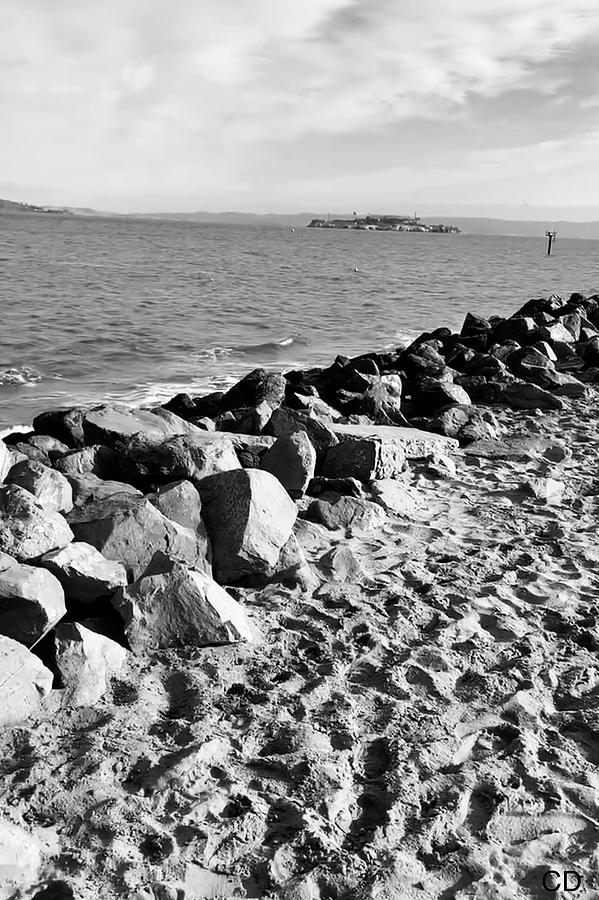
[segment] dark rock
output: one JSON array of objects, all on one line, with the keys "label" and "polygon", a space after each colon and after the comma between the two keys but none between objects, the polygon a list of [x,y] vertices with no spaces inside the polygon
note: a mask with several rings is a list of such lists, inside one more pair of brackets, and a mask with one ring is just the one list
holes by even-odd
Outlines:
[{"label": "dark rock", "polygon": [[33,421],[33,428],[37,434],[50,435],[74,450],[85,446],[85,439],[83,429],[83,410],[75,408],[70,409],[47,411],[35,417]]},{"label": "dark rock", "polygon": [[103,479],[112,479],[118,474],[120,461],[119,456],[111,449],[102,445],[95,445],[69,453],[55,461],[54,468],[68,477],[86,474],[92,474]]},{"label": "dark rock", "polygon": [[499,389],[497,402],[503,402],[515,409],[563,409],[563,402],[551,393],[533,384],[519,381],[508,384],[496,385]]},{"label": "dark rock", "polygon": [[292,498],[299,498],[305,493],[307,485],[314,476],[316,461],[316,452],[305,431],[299,431],[289,435],[279,437],[271,448],[267,450],[262,459],[261,468],[273,474],[281,483]]},{"label": "dark rock", "polygon": [[286,380],[282,374],[268,371],[262,368],[257,368],[247,375],[225,393],[222,399],[222,410],[230,410],[243,407],[256,407],[264,401],[273,409],[279,406],[283,402],[285,394]]},{"label": "dark rock", "polygon": [[412,399],[417,410],[424,415],[431,414],[449,404],[469,405],[471,401],[466,391],[458,385],[426,377],[417,382],[412,388]]},{"label": "dark rock", "polygon": [[367,416],[373,423],[381,425],[407,424],[401,410],[402,382],[398,375],[390,374],[378,377],[372,376],[361,376],[366,382],[366,386],[360,396],[352,398],[345,406],[345,412],[349,415],[354,414]]},{"label": "dark rock", "polygon": [[348,496],[363,497],[363,490],[360,481],[353,477],[347,477],[329,478],[320,476],[311,479],[307,488],[307,494],[314,497],[317,497],[324,493],[329,493],[333,492]]},{"label": "dark rock", "polygon": [[294,503],[278,480],[268,472],[256,469],[240,469],[235,471],[222,472],[204,479],[199,486],[202,502],[203,516],[213,549],[213,563],[216,580],[222,583],[232,583],[248,575],[262,574],[277,563],[281,549],[289,538],[297,513]]},{"label": "dark rock", "polygon": [[518,316],[507,319],[500,320],[494,324],[493,333],[493,340],[497,343],[504,343],[505,341],[512,340],[524,345],[532,343],[538,339],[539,335],[539,329],[534,319],[529,316]]},{"label": "dark rock", "polygon": [[102,479],[91,473],[78,474],[69,474],[65,475],[71,486],[73,494],[73,506],[80,506],[93,501],[106,499],[119,494],[128,494],[141,496],[141,492],[130,484],[118,481]]},{"label": "dark rock", "polygon": [[480,316],[471,313],[467,313],[460,333],[462,337],[477,336],[483,334],[485,335],[491,331],[491,325],[488,320]]},{"label": "dark rock", "polygon": [[231,410],[215,418],[215,426],[218,431],[231,432],[239,434],[259,435],[267,424],[272,414],[272,408],[264,401],[254,407],[247,407]]},{"label": "dark rock", "polygon": [[315,449],[318,462],[322,461],[328,448],[337,444],[338,440],[333,431],[331,426],[303,412],[284,408],[275,409],[264,432],[277,438],[287,436],[301,430],[305,431]]},{"label": "dark rock", "polygon": [[239,468],[239,462],[232,442],[226,435],[196,431],[196,433],[177,436],[160,443],[148,441],[145,435],[136,435],[120,446],[121,454],[121,469],[127,479],[136,485],[149,488],[155,485],[162,485],[179,480],[187,480],[197,483],[203,478],[218,472]]}]

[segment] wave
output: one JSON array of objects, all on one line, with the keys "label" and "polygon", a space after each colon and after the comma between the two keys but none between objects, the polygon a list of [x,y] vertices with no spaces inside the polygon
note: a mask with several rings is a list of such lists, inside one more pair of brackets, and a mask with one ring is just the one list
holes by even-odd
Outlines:
[{"label": "wave", "polygon": [[290,336],[277,341],[269,341],[252,345],[240,345],[233,348],[234,352],[252,356],[274,355],[283,353],[287,351],[291,348],[295,348],[299,346],[308,346],[308,340],[301,336]]},{"label": "wave", "polygon": [[28,366],[21,366],[19,367],[12,367],[0,372],[0,386],[16,386],[21,385],[34,384],[42,380],[43,376],[38,370]]}]

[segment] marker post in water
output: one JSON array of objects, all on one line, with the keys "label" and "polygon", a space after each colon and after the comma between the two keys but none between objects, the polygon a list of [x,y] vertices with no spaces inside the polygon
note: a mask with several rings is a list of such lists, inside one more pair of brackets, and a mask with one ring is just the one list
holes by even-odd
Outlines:
[{"label": "marker post in water", "polygon": [[547,255],[551,255],[553,241],[557,238],[557,233],[554,229],[554,231],[546,231],[546,235],[548,239]]}]

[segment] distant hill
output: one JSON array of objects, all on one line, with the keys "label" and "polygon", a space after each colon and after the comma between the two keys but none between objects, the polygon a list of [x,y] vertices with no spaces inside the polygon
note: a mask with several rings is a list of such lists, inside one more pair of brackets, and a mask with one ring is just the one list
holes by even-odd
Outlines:
[{"label": "distant hill", "polygon": [[68,210],[60,208],[43,207],[30,204],[6,200],[0,198],[0,214],[29,213],[56,214],[70,214]]}]

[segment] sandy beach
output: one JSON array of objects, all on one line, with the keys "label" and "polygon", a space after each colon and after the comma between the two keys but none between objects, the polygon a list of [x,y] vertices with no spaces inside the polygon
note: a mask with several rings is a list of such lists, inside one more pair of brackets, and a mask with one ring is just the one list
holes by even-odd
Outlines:
[{"label": "sandy beach", "polygon": [[[293,386],[311,379],[322,388],[301,395],[310,411],[299,412],[279,397],[278,414],[306,416],[305,438],[271,435],[273,410],[265,398],[239,412],[213,415],[219,431],[205,431],[200,443],[219,456],[215,474],[188,475],[203,503],[194,527],[205,553],[190,563],[181,534],[190,530],[190,500],[169,511],[179,528],[150,564],[120,549],[127,577],[89,598],[75,592],[71,574],[48,554],[13,553],[20,566],[58,572],[67,598],[65,613],[34,649],[55,678],[18,722],[6,715],[15,681],[4,680],[5,723],[1,733],[2,793],[0,897],[158,900],[243,897],[289,900],[396,900],[541,897],[567,870],[577,898],[599,897],[599,814],[597,510],[598,397],[591,364],[569,369],[568,397],[541,388],[533,409],[514,409],[500,401],[470,405],[460,439],[439,435],[439,416],[459,416],[462,398],[418,417],[415,398],[458,386],[459,371],[407,375],[409,350],[401,353],[402,414],[396,376],[353,369],[353,391],[337,386],[344,405],[371,402],[370,410],[341,415],[318,373],[286,376]],[[120,564],[94,528],[102,503],[139,511],[151,488],[161,516],[183,461],[181,446],[165,455],[149,432],[124,438],[130,414],[107,411],[82,416],[86,447],[57,452],[57,421],[41,418],[52,438],[12,438],[3,497],[27,484],[43,507],[51,493],[38,488],[47,468],[70,482],[74,506],[63,513],[76,537],[70,548],[85,540]],[[284,501],[277,497],[269,528],[276,530],[294,507],[278,564],[265,565],[266,551],[221,553],[222,482],[252,478],[255,472],[287,487]],[[213,629],[205,640],[185,638],[189,572],[226,592],[235,608],[194,625]],[[166,623],[141,588],[153,578],[175,585]],[[215,398],[202,399],[181,419],[193,439]],[[74,621],[96,629],[104,645],[92,654],[69,629]],[[586,353],[593,336],[579,338],[553,342],[567,359]],[[317,436],[362,428],[360,441],[342,440],[324,450]],[[535,312],[537,329],[569,321],[572,303],[561,316]],[[375,439],[380,450],[367,479],[359,468]],[[376,387],[378,415],[407,417],[405,424],[378,424],[372,397]],[[492,333],[521,326],[522,316],[490,323]],[[501,379],[484,384],[532,387],[506,370]],[[404,437],[402,458],[386,444],[390,431]],[[223,462],[223,439],[238,453],[231,472]],[[477,355],[499,360],[502,345],[489,343]],[[117,448],[121,481],[107,479]],[[73,436],[79,427],[73,416],[59,425]],[[297,486],[298,459],[312,480]],[[247,521],[260,497],[254,484]],[[240,493],[228,517],[242,515]],[[12,555],[3,530],[2,557]],[[283,461],[272,456],[275,444],[283,448]]]}]

